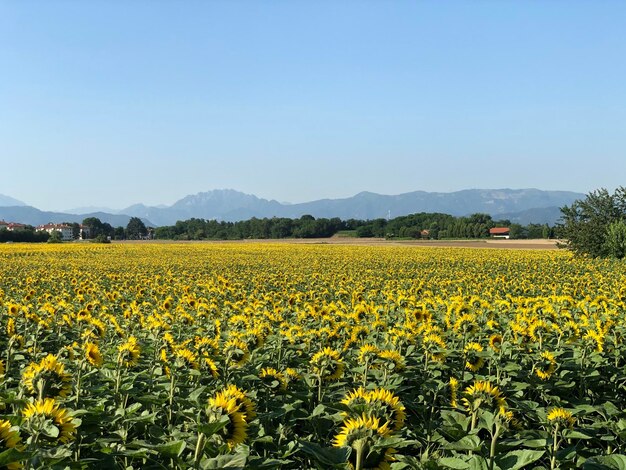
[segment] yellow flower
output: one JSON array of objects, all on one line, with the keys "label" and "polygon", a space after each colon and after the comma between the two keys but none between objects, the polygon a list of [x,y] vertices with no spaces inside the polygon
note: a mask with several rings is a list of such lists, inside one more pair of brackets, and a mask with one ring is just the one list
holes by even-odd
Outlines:
[{"label": "yellow flower", "polygon": [[496,352],[499,352],[503,341],[503,339],[502,335],[498,334],[492,334],[489,339],[489,345],[492,350]]},{"label": "yellow flower", "polygon": [[53,425],[59,430],[58,439],[61,443],[66,443],[74,439],[76,431],[76,427],[67,409],[63,408],[51,398],[45,398],[36,400],[30,403],[21,411],[28,427],[34,427],[41,426],[44,420],[51,420]]},{"label": "yellow flower", "polygon": [[575,423],[575,419],[571,413],[563,408],[559,407],[555,407],[550,410],[547,415],[547,419],[548,423],[554,426],[558,426],[566,428],[572,428]]},{"label": "yellow flower", "polygon": [[234,398],[238,409],[244,413],[247,422],[252,421],[256,416],[255,405],[245,393],[243,390],[234,385],[228,385],[222,392],[226,398],[230,399]]},{"label": "yellow flower", "polygon": [[67,397],[72,392],[72,376],[64,371],[64,365],[57,360],[56,356],[50,354],[37,363],[31,363],[25,369],[22,375],[22,380],[28,392],[33,395],[38,395],[43,398]]},{"label": "yellow flower", "polygon": [[466,360],[465,367],[473,372],[477,372],[483,366],[485,361],[483,357],[478,354],[483,351],[483,347],[478,343],[474,342],[470,342],[465,346],[464,351]]},{"label": "yellow flower", "polygon": [[540,354],[540,362],[536,364],[534,369],[537,376],[542,380],[546,380],[552,376],[556,369],[556,361],[554,356],[550,351],[545,351]]},{"label": "yellow flower", "polygon": [[249,359],[250,355],[248,347],[246,343],[241,340],[237,338],[232,338],[224,344],[224,354],[228,359],[231,367],[240,367]]},{"label": "yellow flower", "polygon": [[310,365],[311,365],[313,374],[319,375],[322,380],[328,381],[337,380],[343,376],[344,368],[345,367],[339,352],[329,347],[327,347],[317,353],[311,358]]},{"label": "yellow flower", "polygon": [[450,377],[449,381],[450,395],[450,406],[454,408],[458,407],[457,406],[457,397],[458,385],[458,381],[455,377]]},{"label": "yellow flower", "polygon": [[473,384],[467,387],[464,392],[464,397],[462,401],[467,411],[474,412],[480,409],[485,409],[503,414],[506,410],[506,402],[499,389],[488,381],[476,380]]},{"label": "yellow flower", "polygon": [[340,432],[335,436],[333,445],[336,447],[351,447],[355,440],[373,436],[386,437],[392,434],[386,423],[380,426],[380,419],[363,414],[357,418],[348,418],[344,421]]},{"label": "yellow flower", "polygon": [[102,366],[103,362],[103,358],[101,354],[97,344],[91,343],[86,343],[84,347],[85,351],[85,357],[88,362],[94,367],[98,368]]},{"label": "yellow flower", "polygon": [[[22,448],[21,439],[19,432],[19,428],[13,427],[9,421],[4,420],[0,420],[0,454],[9,449],[13,449],[14,448],[19,450]],[[7,465],[6,468],[10,470],[16,470],[22,468],[22,465],[18,462],[14,462]]]},{"label": "yellow flower", "polygon": [[375,359],[379,350],[375,345],[365,344],[359,348],[359,353],[358,357],[359,363],[366,363],[364,362],[371,363]]},{"label": "yellow flower", "polygon": [[350,455],[349,466],[355,469],[356,462],[360,457],[362,468],[388,470],[390,467],[388,462],[392,461],[394,450],[389,448],[381,448],[377,449],[373,446],[382,439],[391,435],[391,431],[388,428],[387,423],[381,425],[379,418],[368,416],[364,414],[356,418],[349,418],[344,421],[339,433],[335,435],[333,445],[336,447],[351,447],[353,450]]},{"label": "yellow flower", "polygon": [[422,339],[423,347],[426,353],[428,353],[433,360],[441,362],[445,359],[445,353],[442,351],[446,349],[446,344],[442,337],[437,333],[432,332],[424,335]]},{"label": "yellow flower", "polygon": [[381,350],[378,354],[379,359],[380,359],[385,363],[385,367],[390,369],[394,369],[398,371],[405,369],[405,362],[403,356],[395,350]]},{"label": "yellow flower", "polygon": [[126,342],[118,347],[119,354],[118,355],[118,362],[122,364],[126,367],[131,367],[136,366],[139,360],[140,349],[134,336],[131,336]]},{"label": "yellow flower", "polygon": [[221,434],[226,441],[229,447],[232,448],[239,444],[244,442],[247,437],[247,425],[245,414],[240,411],[235,399],[227,397],[222,393],[218,393],[216,396],[209,399],[209,419],[218,421],[221,416],[227,416],[229,420],[228,424],[222,429]]},{"label": "yellow flower", "polygon": [[405,408],[400,401],[399,398],[390,391],[380,388],[378,388],[368,393],[366,399],[368,406],[368,415],[380,418],[381,422],[384,420],[386,426],[396,431],[402,428],[406,417]]},{"label": "yellow flower", "polygon": [[203,366],[206,367],[214,379],[219,377],[219,373],[218,368],[216,364],[212,359],[208,357],[204,357],[203,360]]},{"label": "yellow flower", "polygon": [[197,370],[199,369],[199,364],[196,355],[190,350],[186,348],[177,348],[175,351],[175,356],[177,360],[176,363],[182,367]]},{"label": "yellow flower", "polygon": [[[276,388],[280,391],[285,391],[287,387],[287,381],[284,375],[274,368],[269,367],[265,367],[260,371],[259,377],[264,384],[271,388]],[[277,385],[273,385],[276,381]]]}]

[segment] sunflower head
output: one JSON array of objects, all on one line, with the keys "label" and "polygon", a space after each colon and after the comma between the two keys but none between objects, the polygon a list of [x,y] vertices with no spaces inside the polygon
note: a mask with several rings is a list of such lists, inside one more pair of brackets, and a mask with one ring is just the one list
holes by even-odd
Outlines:
[{"label": "sunflower head", "polygon": [[384,424],[389,428],[395,431],[400,430],[404,424],[406,415],[405,408],[397,396],[390,391],[380,388],[369,392],[366,400],[368,407],[368,415],[380,418],[380,422]]},{"label": "sunflower head", "polygon": [[488,381],[476,380],[473,384],[467,387],[464,392],[464,397],[462,401],[467,411],[475,412],[481,409],[502,413],[506,411],[506,402],[498,387]]},{"label": "sunflower head", "polygon": [[317,353],[312,357],[310,362],[312,373],[319,376],[322,380],[327,381],[337,380],[343,376],[344,368],[345,367],[339,352],[329,347],[327,347]]},{"label": "sunflower head", "polygon": [[286,391],[287,387],[287,380],[283,374],[274,368],[268,367],[264,367],[259,374],[261,381],[265,386],[278,392],[282,392]]},{"label": "sunflower head", "polygon": [[240,367],[247,362],[250,356],[249,350],[247,345],[243,340],[236,338],[232,338],[224,344],[224,349],[223,353],[226,358],[230,366],[235,368]]},{"label": "sunflower head", "polygon": [[133,335],[127,341],[118,347],[118,362],[127,367],[131,367],[136,366],[139,360],[140,349],[136,339]]},{"label": "sunflower head", "polygon": [[219,392],[214,397],[210,398],[208,403],[207,414],[209,422],[217,422],[224,418],[227,418],[226,426],[221,430],[221,436],[226,442],[231,449],[239,444],[244,442],[247,437],[247,423],[245,414],[240,411],[235,398],[226,396],[223,392]]},{"label": "sunflower head", "polygon": [[535,365],[534,369],[535,373],[540,379],[545,380],[549,379],[555,371],[557,366],[555,357],[551,352],[547,351],[543,351],[540,355],[539,360]]},{"label": "sunflower head", "polygon": [[483,366],[485,361],[481,354],[483,351],[483,347],[479,343],[473,342],[469,342],[465,347],[464,351],[466,363],[465,362],[465,367],[469,370],[473,372],[477,372]]},{"label": "sunflower head", "polygon": [[362,468],[371,468],[386,469],[390,468],[388,462],[392,461],[394,450],[390,448],[375,448],[374,446],[391,433],[386,423],[381,426],[379,418],[373,417],[364,414],[356,418],[349,418],[344,421],[339,433],[335,435],[333,445],[336,447],[350,447],[352,451],[348,462],[351,467],[355,468],[358,453],[363,457]]},{"label": "sunflower head", "polygon": [[[22,411],[22,415],[24,419],[24,426],[32,432],[37,432],[44,439],[53,442],[67,443],[74,439],[76,432],[76,424],[74,420],[67,409],[63,408],[52,398],[45,398],[36,400],[28,404]],[[56,428],[56,432],[50,432],[49,424]]]},{"label": "sunflower head", "polygon": [[37,395],[42,398],[45,397],[51,398],[68,396],[72,390],[72,376],[64,371],[64,365],[57,360],[56,356],[50,354],[37,363],[31,363],[25,369],[22,375],[22,381],[27,391],[32,395]]},{"label": "sunflower head", "polygon": [[572,428],[575,423],[575,419],[571,413],[563,408],[559,407],[555,407],[550,410],[547,415],[547,419],[548,423],[554,427],[567,428]]},{"label": "sunflower head", "polygon": [[222,392],[225,398],[229,399],[233,398],[238,409],[244,413],[246,421],[249,422],[253,420],[257,416],[254,403],[246,394],[243,390],[239,388],[235,385],[228,385]]},{"label": "sunflower head", "polygon": [[102,366],[103,362],[103,357],[101,353],[97,344],[88,342],[84,346],[85,359],[86,359],[88,363],[94,367],[98,368]]}]

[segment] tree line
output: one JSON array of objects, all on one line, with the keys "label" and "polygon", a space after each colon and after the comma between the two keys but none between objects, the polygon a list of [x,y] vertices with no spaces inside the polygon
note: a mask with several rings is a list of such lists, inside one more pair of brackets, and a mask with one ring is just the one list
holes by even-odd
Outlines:
[{"label": "tree line", "polygon": [[457,217],[446,214],[434,213],[417,213],[388,220],[383,218],[368,220],[329,218],[316,218],[308,214],[296,219],[286,218],[253,218],[244,221],[232,222],[193,218],[182,221],[177,221],[175,225],[159,227],[155,229],[155,238],[177,240],[213,240],[304,238],[325,238],[340,234],[358,237],[409,238],[452,239],[489,238],[489,229],[496,227],[509,227],[511,238],[551,238],[555,236],[555,228],[547,225],[533,224],[525,226],[513,223],[509,220],[494,220],[490,215],[477,213],[466,217]]}]

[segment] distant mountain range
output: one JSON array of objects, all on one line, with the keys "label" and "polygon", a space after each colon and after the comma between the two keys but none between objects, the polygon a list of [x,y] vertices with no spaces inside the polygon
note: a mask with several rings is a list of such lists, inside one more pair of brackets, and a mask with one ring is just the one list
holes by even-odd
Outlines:
[{"label": "distant mountain range", "polygon": [[559,208],[586,196],[581,193],[562,191],[549,191],[534,189],[471,189],[447,193],[418,191],[395,195],[384,195],[368,192],[362,192],[352,197],[339,199],[323,199],[299,204],[287,204],[261,198],[230,189],[221,189],[186,196],[170,206],[147,206],[143,204],[136,204],[119,211],[102,208],[82,208],[87,212],[81,213],[81,208],[65,212],[45,212],[26,205],[12,198],[0,195],[0,219],[36,225],[49,222],[80,221],[87,217],[95,217],[114,226],[125,226],[131,217],[139,217],[148,225],[174,225],[176,221],[196,218],[235,221],[257,218],[285,217],[296,218],[309,214],[317,218],[368,219],[393,217],[421,212],[437,212],[460,216],[476,213],[488,213],[495,219],[506,219],[525,225],[532,223],[547,223],[553,225],[561,215]]}]

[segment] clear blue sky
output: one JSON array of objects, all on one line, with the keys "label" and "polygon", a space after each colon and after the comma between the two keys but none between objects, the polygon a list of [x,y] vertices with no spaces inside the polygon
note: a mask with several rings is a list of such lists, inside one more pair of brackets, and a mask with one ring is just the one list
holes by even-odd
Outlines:
[{"label": "clear blue sky", "polygon": [[0,192],[46,210],[93,205],[121,208],[134,203],[169,204],[186,195],[217,188],[231,188],[281,201],[299,202],[326,197],[347,197],[364,190],[392,195],[415,190],[450,191],[468,188],[541,188],[587,192],[600,187],[612,189],[626,182],[626,2],[620,1],[248,1],[99,1],[0,1]]}]

